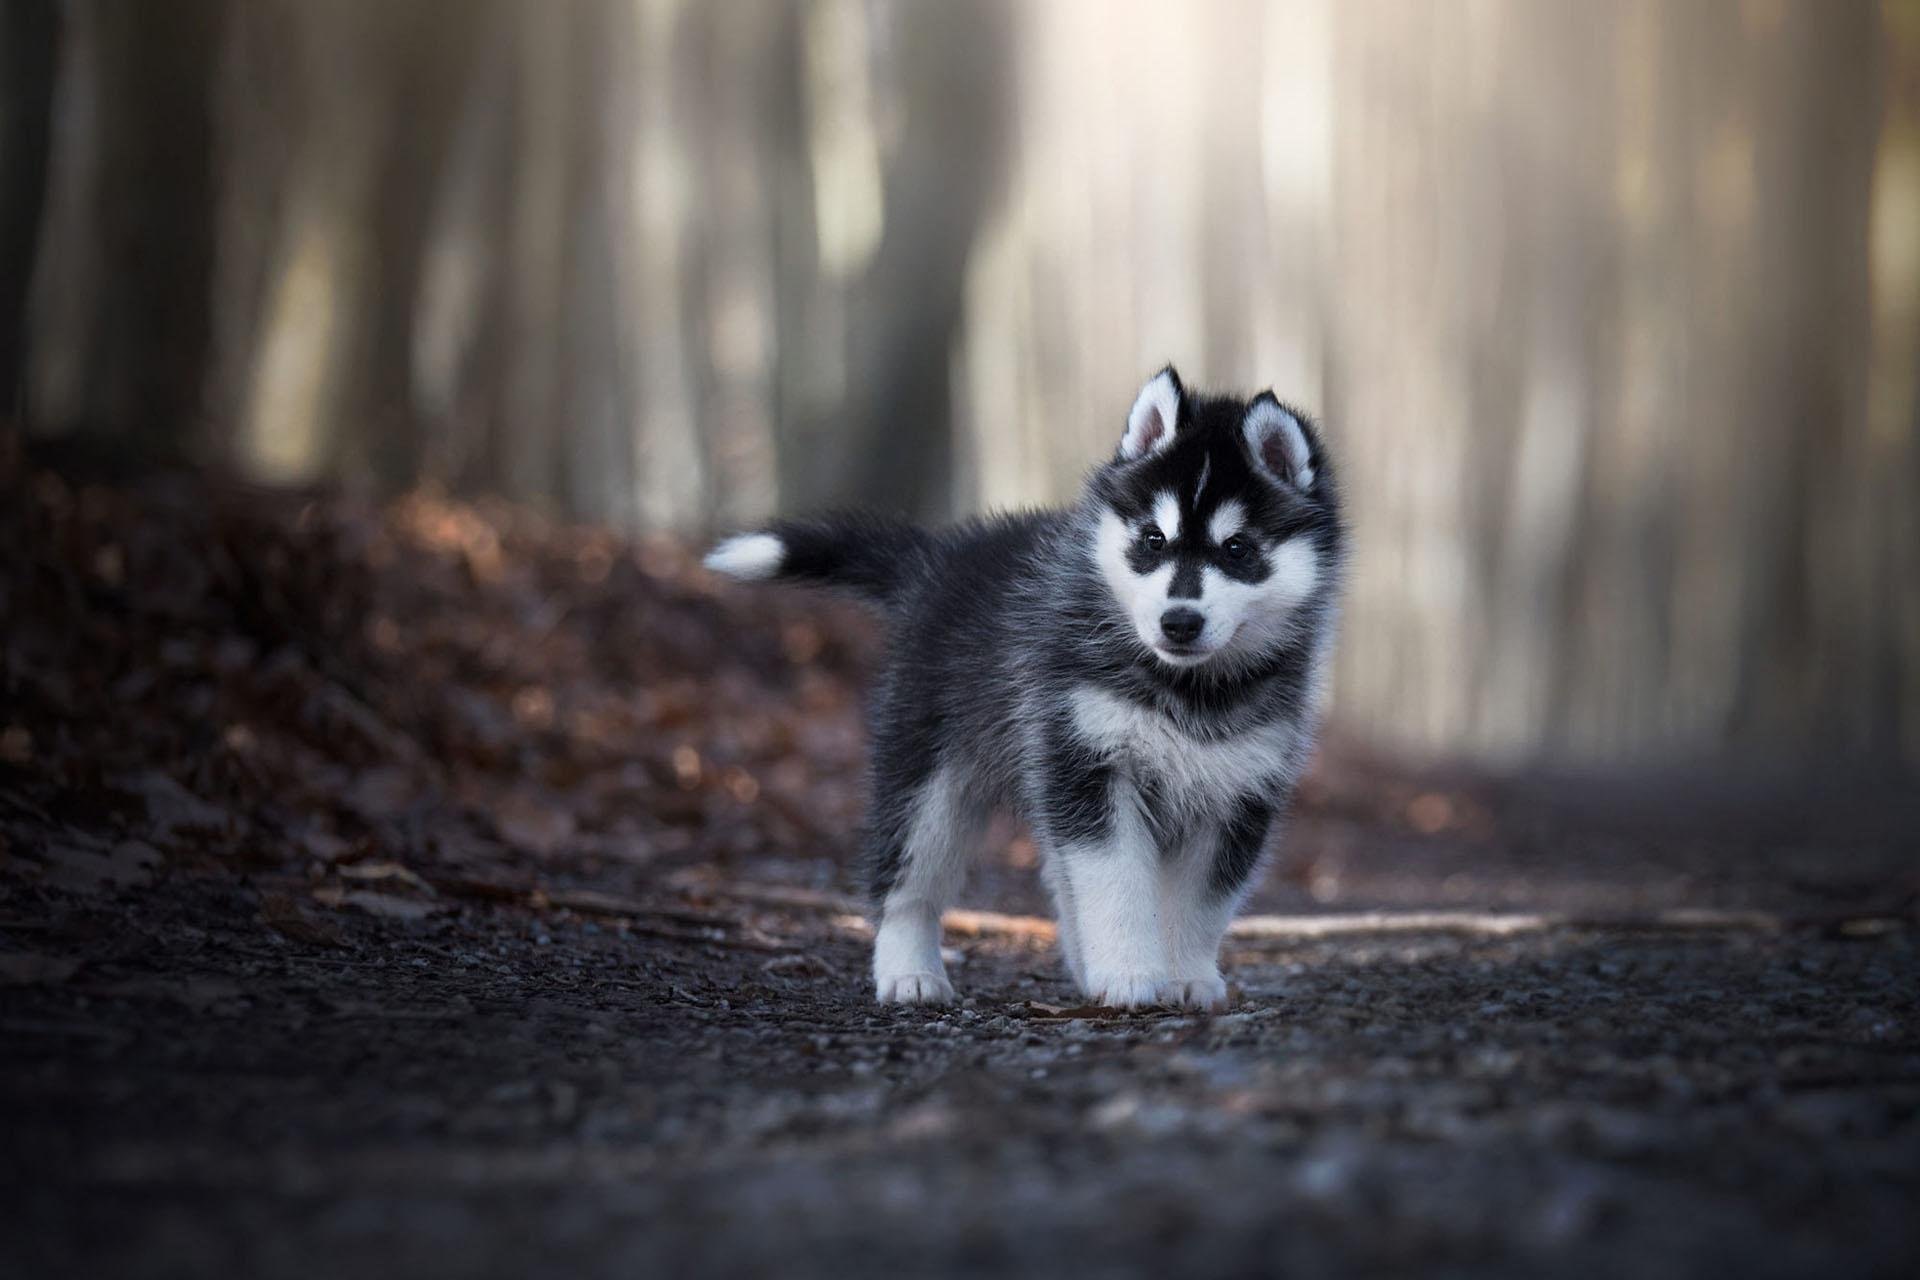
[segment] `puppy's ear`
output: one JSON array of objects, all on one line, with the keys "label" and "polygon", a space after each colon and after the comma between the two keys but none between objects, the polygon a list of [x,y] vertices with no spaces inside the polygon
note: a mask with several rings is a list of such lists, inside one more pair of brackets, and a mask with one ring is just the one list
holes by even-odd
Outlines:
[{"label": "puppy's ear", "polygon": [[1249,405],[1243,425],[1243,432],[1252,457],[1259,466],[1277,480],[1302,492],[1311,491],[1315,481],[1315,451],[1309,428],[1301,417],[1281,404],[1270,390],[1258,395]]},{"label": "puppy's ear", "polygon": [[1122,461],[1132,461],[1157,453],[1171,445],[1179,423],[1179,413],[1184,394],[1177,372],[1169,365],[1147,382],[1140,392],[1129,414],[1125,433],[1120,444],[1119,456]]}]

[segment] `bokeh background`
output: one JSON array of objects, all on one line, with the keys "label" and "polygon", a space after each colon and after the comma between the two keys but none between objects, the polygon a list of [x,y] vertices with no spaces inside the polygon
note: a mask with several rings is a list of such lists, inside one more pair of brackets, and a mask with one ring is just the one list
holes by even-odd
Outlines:
[{"label": "bokeh background", "polygon": [[0,408],[36,438],[131,461],[182,457],[272,483],[499,494],[579,521],[700,535],[779,511],[864,502],[935,518],[1066,497],[1112,442],[1140,380],[1168,359],[1198,384],[1276,390],[1322,416],[1344,461],[1357,540],[1334,712],[1343,733],[1403,753],[1612,767],[1760,761],[1910,771],[1920,743],[1920,2],[1859,0],[1317,0],[1142,3],[1137,0],[556,0],[5,0],[0,23]]}]

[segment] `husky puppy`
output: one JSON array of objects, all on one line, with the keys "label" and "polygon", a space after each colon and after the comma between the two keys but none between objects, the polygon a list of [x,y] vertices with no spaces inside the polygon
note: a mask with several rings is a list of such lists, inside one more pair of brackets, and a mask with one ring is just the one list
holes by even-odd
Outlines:
[{"label": "husky puppy", "polygon": [[734,578],[805,581],[846,587],[880,605],[890,625],[890,652],[871,706],[871,803],[862,864],[878,917],[872,976],[880,1002],[948,1002],[954,997],[940,954],[940,927],[993,811],[1007,809],[1030,824],[1057,914],[1064,967],[1087,997],[1115,1007],[1224,1005],[1218,948],[1313,746],[1335,626],[1345,535],[1334,475],[1319,434],[1307,417],[1264,392],[1250,400],[1190,393],[1170,366],[1139,391],[1114,458],[1093,470],[1073,508],[997,516],[935,531],[872,515],[785,521],[722,541],[705,563]]}]

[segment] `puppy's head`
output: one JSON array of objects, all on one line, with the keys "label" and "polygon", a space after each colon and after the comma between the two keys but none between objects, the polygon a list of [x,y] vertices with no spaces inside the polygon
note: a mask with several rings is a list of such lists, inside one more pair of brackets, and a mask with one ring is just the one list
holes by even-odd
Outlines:
[{"label": "puppy's head", "polygon": [[1088,490],[1097,519],[1095,564],[1140,641],[1158,661],[1175,669],[1249,664],[1293,639],[1334,588],[1342,531],[1331,469],[1319,434],[1306,416],[1280,403],[1269,390],[1248,400],[1190,394],[1170,366],[1149,380],[1134,402],[1115,458],[1094,473]]}]

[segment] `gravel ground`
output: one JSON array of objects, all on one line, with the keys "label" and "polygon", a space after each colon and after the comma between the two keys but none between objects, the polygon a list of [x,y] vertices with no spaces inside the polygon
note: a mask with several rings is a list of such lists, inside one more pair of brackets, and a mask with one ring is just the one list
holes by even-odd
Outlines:
[{"label": "gravel ground", "polygon": [[12,1275],[786,1275],[910,1270],[1050,1275],[1409,1270],[1487,1274],[1911,1274],[1920,1256],[1920,960],[1910,919],[1878,916],[1781,927],[1552,927],[1512,936],[1443,932],[1268,940],[1229,955],[1238,1004],[1223,1016],[1087,1016],[1060,980],[1044,940],[1018,933],[954,938],[964,1007],[935,1013],[878,1009],[864,998],[859,923],[816,909],[741,906],[695,890],[609,914],[472,905],[411,921],[347,910],[318,920],[312,941],[262,923],[272,885],[178,877],[119,898],[15,885],[0,902],[14,985],[0,990],[0,1185]]}]

